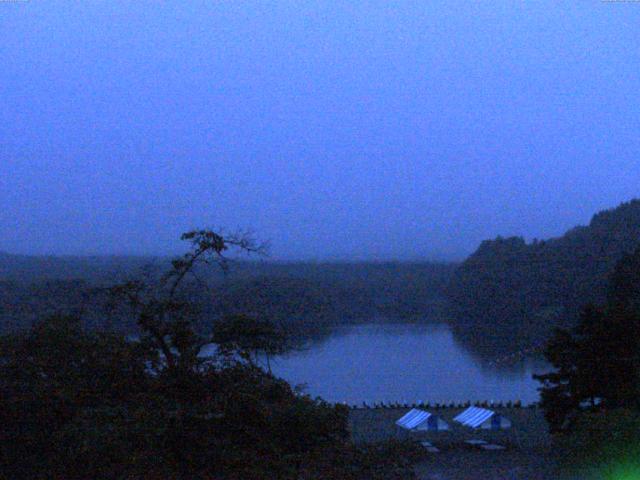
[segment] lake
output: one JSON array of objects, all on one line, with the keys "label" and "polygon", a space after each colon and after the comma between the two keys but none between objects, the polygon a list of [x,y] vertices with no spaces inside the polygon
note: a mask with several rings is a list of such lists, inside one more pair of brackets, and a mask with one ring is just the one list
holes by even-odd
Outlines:
[{"label": "lake", "polygon": [[293,384],[306,384],[305,391],[313,396],[320,396],[329,401],[355,404],[385,401],[400,402],[458,402],[479,400],[508,401],[521,400],[525,405],[538,400],[538,383],[531,378],[531,374],[543,372],[549,368],[539,361],[527,360],[516,365],[497,368],[484,364],[456,342],[447,325],[385,324],[366,325],[341,328],[324,341],[311,345],[307,350],[290,354],[272,360],[272,372]]}]

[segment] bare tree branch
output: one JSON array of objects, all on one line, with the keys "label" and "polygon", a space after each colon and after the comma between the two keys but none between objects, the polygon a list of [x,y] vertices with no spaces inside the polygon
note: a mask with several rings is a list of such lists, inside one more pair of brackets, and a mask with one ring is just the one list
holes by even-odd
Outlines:
[{"label": "bare tree branch", "polygon": [[200,265],[216,265],[224,272],[229,271],[227,252],[235,252],[256,255],[267,255],[268,244],[257,242],[249,231],[240,231],[226,236],[211,230],[193,230],[183,234],[180,239],[191,243],[191,250],[171,262],[171,268],[158,280],[149,277],[144,280],[134,280],[106,289],[112,301],[120,304],[124,303],[132,309],[137,318],[137,323],[143,333],[148,335],[162,353],[169,368],[176,367],[179,361],[196,362],[198,352],[209,342],[202,339],[194,342],[191,338],[194,334],[193,325],[185,318],[187,304],[176,300],[177,294],[186,276],[193,276],[200,285],[206,285],[198,275],[196,268]]}]

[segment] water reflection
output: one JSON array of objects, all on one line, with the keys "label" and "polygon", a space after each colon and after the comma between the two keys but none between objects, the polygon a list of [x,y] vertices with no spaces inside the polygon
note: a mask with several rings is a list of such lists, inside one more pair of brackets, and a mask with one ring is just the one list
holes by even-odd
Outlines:
[{"label": "water reflection", "polygon": [[520,400],[526,404],[538,400],[537,384],[530,375],[546,370],[543,362],[529,360],[513,365],[492,366],[473,356],[458,343],[447,325],[385,324],[366,325],[337,328],[331,336],[303,351],[294,352],[274,360],[271,365],[274,373],[294,384],[307,384],[307,393],[333,401],[346,401],[350,403],[389,401],[415,402],[420,401],[441,402],[487,400],[499,401]]}]

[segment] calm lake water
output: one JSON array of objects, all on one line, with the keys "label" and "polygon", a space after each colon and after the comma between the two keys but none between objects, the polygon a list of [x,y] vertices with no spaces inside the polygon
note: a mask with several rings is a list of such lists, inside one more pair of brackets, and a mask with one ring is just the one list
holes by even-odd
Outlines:
[{"label": "calm lake water", "polygon": [[508,367],[497,368],[484,365],[457,343],[447,325],[437,325],[375,324],[338,329],[332,336],[302,352],[298,352],[272,360],[272,372],[293,384],[306,384],[306,392],[314,396],[320,396],[329,401],[354,403],[387,401],[410,402],[423,401],[438,402],[486,400],[500,401],[519,400],[526,404],[538,400],[537,383],[531,378],[531,374],[545,371],[547,367],[541,362],[527,361]]}]

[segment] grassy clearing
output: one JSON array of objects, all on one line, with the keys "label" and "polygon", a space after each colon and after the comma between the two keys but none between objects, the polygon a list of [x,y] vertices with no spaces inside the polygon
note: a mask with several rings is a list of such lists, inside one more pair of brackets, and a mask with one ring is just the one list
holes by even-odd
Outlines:
[{"label": "grassy clearing", "polygon": [[466,439],[475,438],[519,449],[532,449],[549,448],[551,441],[551,437],[547,431],[547,426],[541,410],[534,408],[495,408],[495,410],[510,419],[514,425],[511,429],[503,431],[472,430],[453,422],[453,418],[465,409],[449,408],[430,411],[440,416],[449,423],[451,430],[442,432],[408,432],[397,427],[394,422],[409,410],[404,408],[397,409],[362,409],[352,410],[350,416],[350,427],[354,441],[358,443],[368,443],[382,441],[390,439],[404,439],[427,440],[444,448],[460,446]]},{"label": "grassy clearing", "polygon": [[[473,430],[460,426],[451,420],[464,409],[452,408],[432,410],[450,424],[451,430],[444,432],[408,432],[398,428],[394,422],[409,410],[404,408],[396,409],[360,409],[351,411],[350,426],[353,439],[358,443],[370,443],[392,439],[427,440],[439,448],[442,452],[429,455],[427,460],[415,466],[419,479],[430,480],[505,480],[509,479],[528,480],[557,480],[556,463],[553,453],[552,442],[541,410],[534,408],[496,408],[494,409],[511,420],[514,427],[505,431],[487,431]],[[490,452],[467,446],[463,441],[471,438],[507,446],[505,451]]]}]

